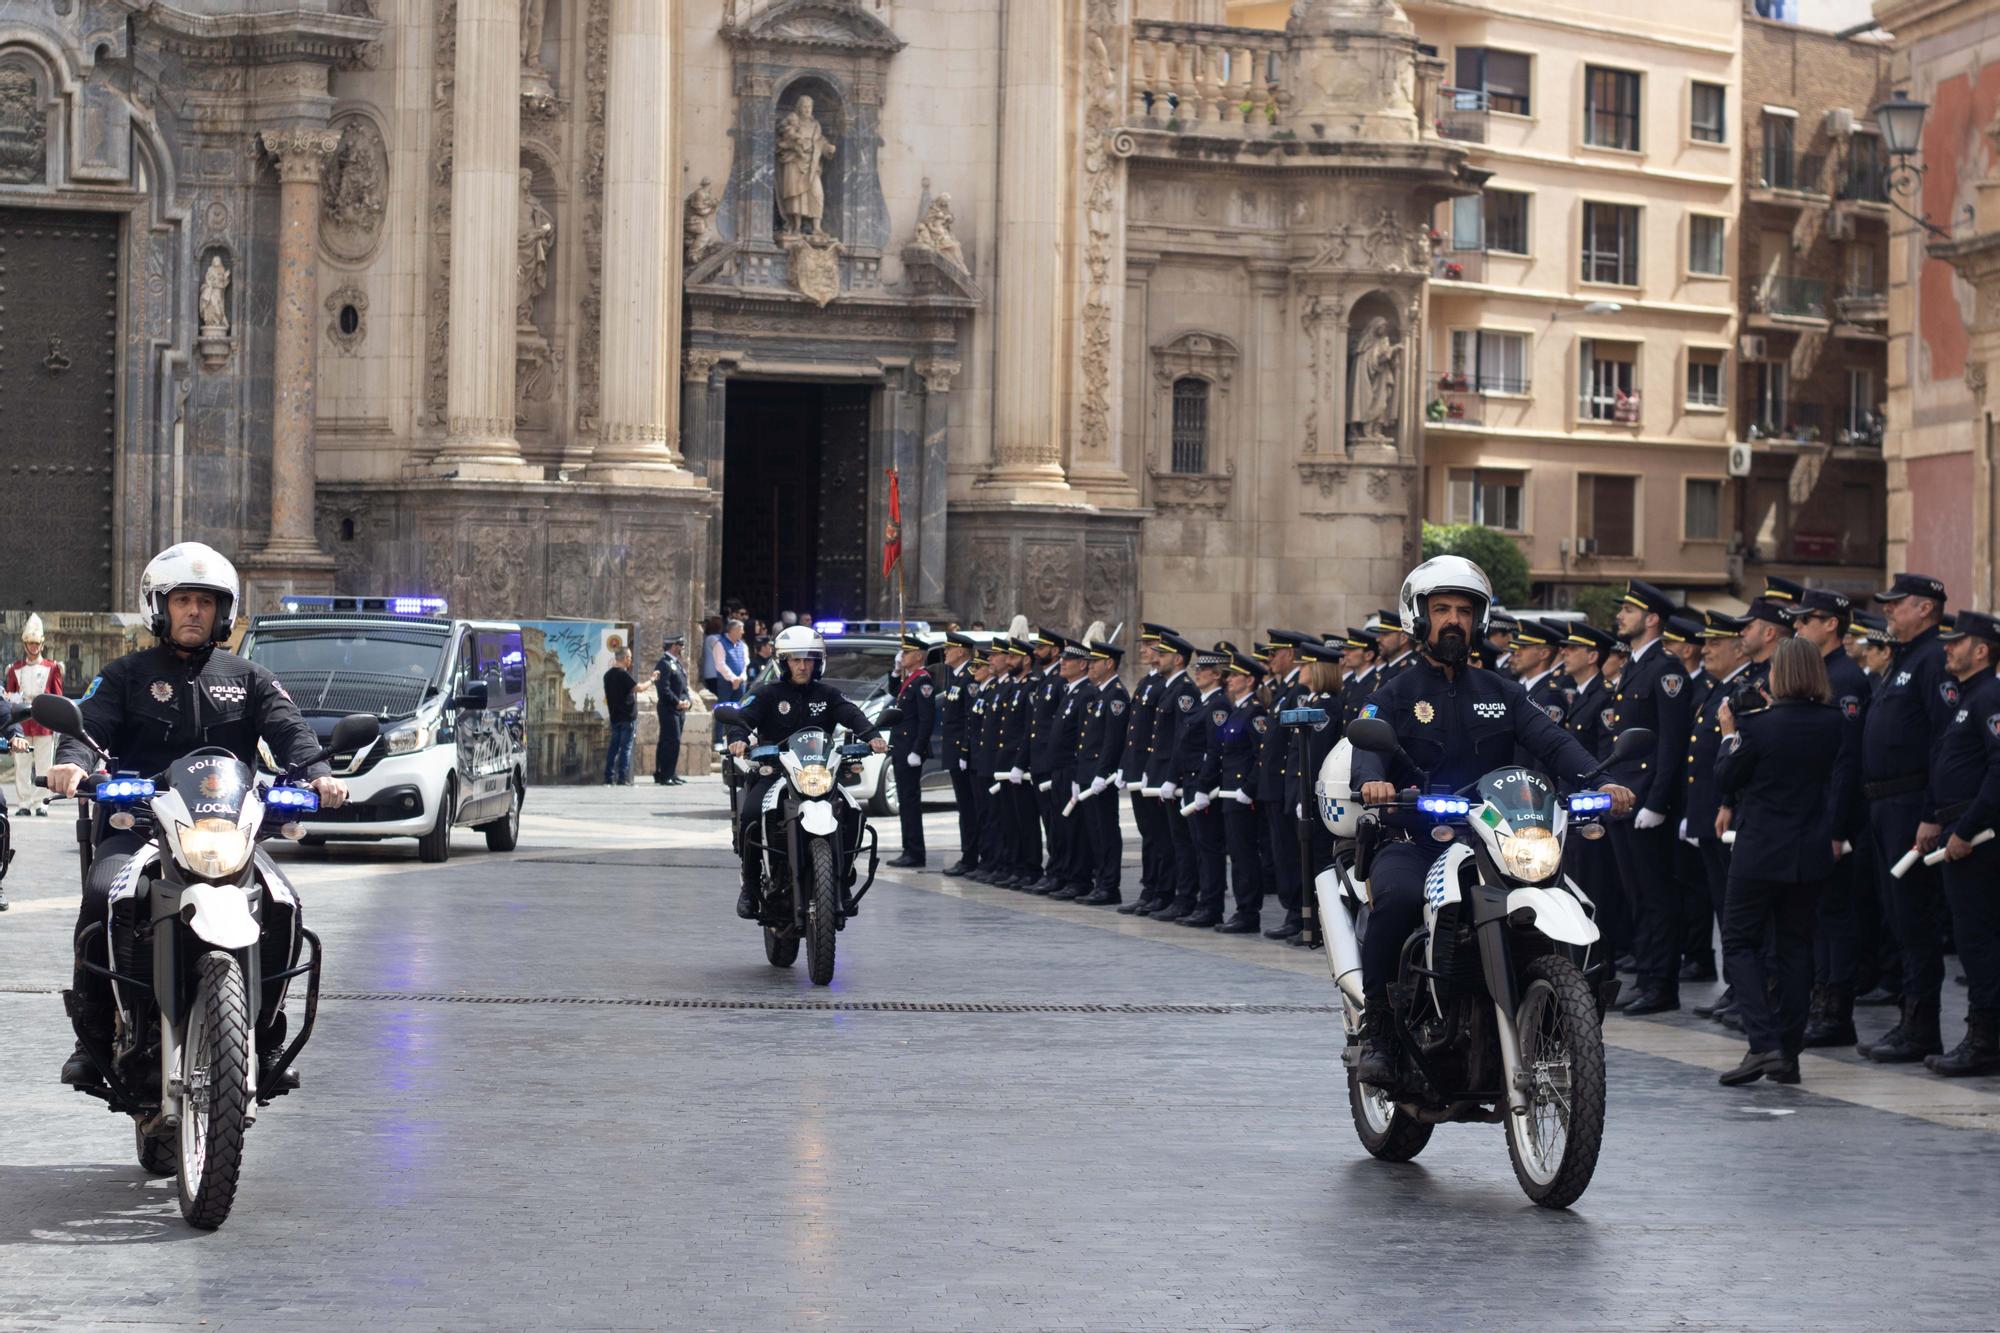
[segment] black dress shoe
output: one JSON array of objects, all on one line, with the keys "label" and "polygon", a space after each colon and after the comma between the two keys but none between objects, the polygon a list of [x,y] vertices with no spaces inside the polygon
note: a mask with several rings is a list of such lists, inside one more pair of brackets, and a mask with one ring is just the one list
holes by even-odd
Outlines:
[{"label": "black dress shoe", "polygon": [[1643,993],[1621,1011],[1630,1016],[1643,1016],[1657,1013],[1677,1011],[1681,1008],[1678,996],[1655,990]]},{"label": "black dress shoe", "polygon": [[1703,1019],[1711,1019],[1719,1012],[1733,1006],[1733,989],[1725,988],[1722,994],[1714,1001],[1708,1004],[1695,1006],[1692,1010],[1693,1016]]},{"label": "black dress shoe", "polygon": [[1289,919],[1279,926],[1264,932],[1265,938],[1277,941],[1290,940],[1300,935],[1303,929],[1302,922]]},{"label": "black dress shoe", "polygon": [[1856,997],[1854,1003],[1858,1006],[1881,1007],[1900,1007],[1902,1000],[1900,989],[1895,989],[1879,984],[1876,987]]},{"label": "black dress shoe", "polygon": [[1637,964],[1635,956],[1630,954],[1624,954],[1615,958],[1613,966],[1616,971],[1636,973],[1637,969]]},{"label": "black dress shoe", "polygon": [[1724,1086],[1738,1086],[1750,1083],[1781,1070],[1786,1059],[1780,1050],[1747,1052],[1738,1066],[1718,1076],[1718,1082]]},{"label": "black dress shoe", "polygon": [[921,868],[926,864],[923,856],[905,852],[886,864],[891,868]]},{"label": "black dress shoe", "polygon": [[736,913],[741,919],[752,920],[758,919],[757,892],[753,887],[746,886],[741,889],[736,905]]},{"label": "black dress shoe", "polygon": [[1123,902],[1120,890],[1105,888],[1095,890],[1087,896],[1080,897],[1076,900],[1080,905],[1093,906],[1114,906]]},{"label": "black dress shoe", "polygon": [[1731,1031],[1741,1033],[1745,1030],[1740,1011],[1737,1007],[1733,1006],[1718,1012],[1714,1017],[1714,1021]]},{"label": "black dress shoe", "polygon": [[1026,887],[1028,892],[1034,893],[1038,896],[1050,896],[1060,892],[1064,886],[1061,881],[1053,876],[1044,874]]},{"label": "black dress shoe", "polygon": [[1711,981],[1717,978],[1716,968],[1711,960],[1693,959],[1683,964],[1678,977],[1683,981]]},{"label": "black dress shoe", "polygon": [[1771,1082],[1788,1085],[1798,1085],[1801,1081],[1801,1072],[1797,1055],[1785,1055],[1776,1069],[1768,1071],[1766,1076]]},{"label": "black dress shoe", "polygon": [[943,876],[955,878],[967,876],[976,868],[961,860],[945,868],[942,872]]},{"label": "black dress shoe", "polygon": [[1220,913],[1212,910],[1203,910],[1179,918],[1177,924],[1185,927],[1197,929],[1209,929],[1221,923],[1222,918]]},{"label": "black dress shoe", "polygon": [[1192,905],[1183,904],[1176,900],[1167,903],[1155,909],[1150,915],[1152,920],[1163,922],[1178,921],[1194,912]]},{"label": "black dress shoe", "polygon": [[1150,915],[1154,904],[1143,896],[1130,902],[1121,904],[1117,909],[1118,914],[1129,916]]},{"label": "black dress shoe", "polygon": [[1237,915],[1215,927],[1216,933],[1233,935],[1238,934],[1254,934],[1261,933],[1260,918]]}]

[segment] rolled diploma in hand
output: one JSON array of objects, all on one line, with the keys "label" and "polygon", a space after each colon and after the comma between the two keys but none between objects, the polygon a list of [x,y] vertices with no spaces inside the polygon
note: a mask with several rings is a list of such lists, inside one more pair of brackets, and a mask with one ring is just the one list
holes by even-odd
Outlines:
[{"label": "rolled diploma in hand", "polygon": [[[1942,842],[1937,849],[1923,857],[1923,863],[1927,866],[1935,866],[1947,860],[1947,845]],[[1992,840],[1995,835],[1995,829],[1986,829],[1969,840],[1969,846],[1977,847]],[[1899,861],[1897,871],[1907,868]]]}]

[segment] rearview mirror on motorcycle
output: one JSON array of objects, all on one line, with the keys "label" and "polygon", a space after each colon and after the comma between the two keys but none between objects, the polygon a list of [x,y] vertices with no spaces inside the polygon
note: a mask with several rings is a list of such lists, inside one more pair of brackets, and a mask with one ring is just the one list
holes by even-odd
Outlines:
[{"label": "rearview mirror on motorcycle", "polygon": [[1617,737],[1609,762],[1618,763],[1638,756],[1652,749],[1657,741],[1654,731],[1642,728],[1634,728],[1625,731]]},{"label": "rearview mirror on motorcycle", "polygon": [[1392,755],[1401,750],[1393,728],[1386,720],[1377,717],[1362,717],[1349,724],[1345,736],[1355,749],[1386,755]]},{"label": "rearview mirror on motorcycle", "polygon": [[[378,740],[380,732],[379,718],[371,714],[355,714],[343,718],[335,725],[328,743],[328,753],[355,751]],[[479,687],[483,691],[485,687],[482,682]]]},{"label": "rearview mirror on motorcycle", "polygon": [[904,715],[899,707],[892,705],[882,710],[877,716],[874,723],[879,730],[887,730],[896,726]]},{"label": "rearview mirror on motorcycle", "polygon": [[60,694],[44,693],[33,699],[30,711],[34,720],[51,731],[64,736],[81,739],[85,735],[82,715],[78,702]]}]

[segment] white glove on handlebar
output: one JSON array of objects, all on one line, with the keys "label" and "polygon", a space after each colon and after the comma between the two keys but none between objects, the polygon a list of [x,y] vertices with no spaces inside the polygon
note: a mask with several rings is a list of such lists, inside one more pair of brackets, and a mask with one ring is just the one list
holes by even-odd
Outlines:
[{"label": "white glove on handlebar", "polygon": [[1654,829],[1661,827],[1665,824],[1666,818],[1664,814],[1650,809],[1643,809],[1635,816],[1634,827],[1642,831]]},{"label": "white glove on handlebar", "polygon": [[906,756],[906,766],[921,768],[923,761],[922,755],[912,753]]}]

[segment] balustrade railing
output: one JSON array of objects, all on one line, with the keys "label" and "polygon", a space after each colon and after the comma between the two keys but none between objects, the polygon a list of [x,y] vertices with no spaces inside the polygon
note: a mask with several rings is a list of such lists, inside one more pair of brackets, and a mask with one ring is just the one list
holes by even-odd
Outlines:
[{"label": "balustrade railing", "polygon": [[1285,111],[1289,101],[1281,85],[1286,37],[1281,32],[1210,25],[1141,21],[1132,25],[1129,123],[1148,124],[1185,133],[1275,137],[1285,132]]}]

